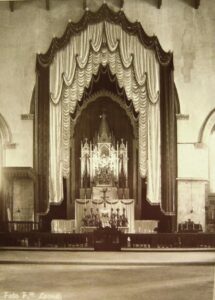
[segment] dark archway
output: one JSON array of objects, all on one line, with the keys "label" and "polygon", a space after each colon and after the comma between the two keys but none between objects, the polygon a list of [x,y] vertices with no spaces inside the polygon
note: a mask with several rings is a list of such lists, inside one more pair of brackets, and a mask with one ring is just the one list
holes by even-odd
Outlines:
[{"label": "dark archway", "polygon": [[80,194],[78,188],[80,185],[80,148],[81,142],[86,138],[92,141],[93,137],[99,126],[99,115],[104,111],[106,112],[108,120],[115,137],[119,142],[122,137],[128,142],[129,158],[129,164],[128,169],[131,170],[128,183],[130,191],[130,196],[136,200],[136,215],[139,219],[141,216],[141,184],[139,184],[141,181],[138,169],[138,114],[134,109],[132,101],[128,101],[124,88],[120,88],[116,76],[111,73],[108,65],[104,67],[101,65],[99,69],[98,74],[92,77],[89,87],[84,92],[82,99],[77,105],[75,112],[71,116],[71,164],[70,168],[71,172],[70,176],[70,180],[68,184],[68,191],[70,190],[68,197],[67,197],[70,201],[67,206],[67,211],[70,218],[74,217],[74,205],[75,199],[79,198]]},{"label": "dark archway", "polygon": [[[128,147],[129,163],[128,167],[129,171],[128,184],[130,192],[130,197],[136,197],[136,188],[133,184],[134,165],[134,145],[136,142],[133,132],[133,129],[126,113],[119,105],[110,98],[102,97],[91,103],[83,110],[76,123],[74,131],[75,155],[75,160],[76,164],[75,169],[75,197],[78,198],[79,196],[79,192],[78,188],[80,185],[80,148],[81,142],[86,138],[92,142],[98,130],[100,122],[100,115],[105,111],[110,128],[116,140],[116,141],[120,141],[122,137],[124,140],[128,142]],[[135,170],[138,167],[135,166]],[[135,165],[138,163],[136,161]]]}]

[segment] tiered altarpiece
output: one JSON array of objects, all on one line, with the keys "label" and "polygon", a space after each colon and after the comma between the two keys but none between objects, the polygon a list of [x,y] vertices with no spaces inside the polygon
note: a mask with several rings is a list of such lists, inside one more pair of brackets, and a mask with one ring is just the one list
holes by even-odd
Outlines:
[{"label": "tiered altarpiece", "polygon": [[83,141],[81,145],[81,178],[80,199],[76,199],[75,207],[76,227],[79,232],[90,231],[97,227],[112,227],[119,228],[126,232],[134,232],[134,199],[129,199],[128,178],[128,147],[126,142],[124,142],[122,138],[121,141],[116,141],[114,136],[109,127],[106,119],[106,115],[103,113],[101,117],[100,127],[93,140],[88,142],[88,140]]}]

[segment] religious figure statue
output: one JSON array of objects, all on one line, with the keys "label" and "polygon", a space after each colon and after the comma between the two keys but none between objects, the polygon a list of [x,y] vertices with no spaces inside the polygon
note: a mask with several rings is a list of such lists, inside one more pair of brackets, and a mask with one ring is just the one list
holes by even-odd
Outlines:
[{"label": "religious figure statue", "polygon": [[115,138],[109,127],[106,114],[102,113],[99,127],[91,143],[86,139],[81,144],[81,155],[80,159],[81,163],[81,187],[82,195],[84,188],[86,194],[89,187],[92,189],[91,194],[92,199],[96,200],[100,204],[104,204],[104,208],[96,208],[91,207],[88,215],[85,210],[82,221],[83,226],[96,227],[110,227],[112,228],[127,227],[128,223],[124,208],[122,214],[120,214],[120,208],[114,210],[111,206],[111,211],[107,208],[110,207],[110,202],[115,203],[113,200],[117,199],[119,189],[123,190],[123,195],[126,188],[127,190],[128,172],[128,149],[127,144],[122,138],[120,142],[115,140]]}]

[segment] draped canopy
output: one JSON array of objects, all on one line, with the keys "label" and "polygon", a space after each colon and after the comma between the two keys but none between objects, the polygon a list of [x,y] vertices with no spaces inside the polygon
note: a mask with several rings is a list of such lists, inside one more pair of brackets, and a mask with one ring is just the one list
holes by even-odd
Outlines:
[{"label": "draped canopy", "polygon": [[[63,197],[63,177],[68,177],[70,172],[70,114],[74,112],[77,104],[82,98],[84,89],[88,87],[93,76],[97,74],[100,66],[108,65],[112,74],[116,75],[119,86],[124,88],[128,99],[132,101],[135,111],[139,113],[139,171],[142,177],[147,176],[147,198],[152,204],[160,203],[164,212],[169,214],[174,213],[175,193],[176,157],[175,146],[175,113],[173,81],[172,70],[173,72],[172,54],[163,51],[156,37],[148,37],[139,23],[130,23],[126,18],[123,12],[114,13],[104,4],[98,12],[94,13],[87,11],[78,24],[69,23],[63,37],[59,39],[55,38],[46,54],[37,56],[38,92],[37,120],[38,124],[37,140],[38,146],[38,158],[37,163],[39,182],[39,193],[43,199],[39,204],[39,211],[44,211],[49,202],[59,203]],[[166,182],[162,181],[162,166],[166,171],[164,175]],[[161,129],[163,120],[168,114],[169,118],[165,121],[166,125]],[[160,79],[162,72],[165,73],[164,78]],[[167,127],[172,124],[172,129]]]}]

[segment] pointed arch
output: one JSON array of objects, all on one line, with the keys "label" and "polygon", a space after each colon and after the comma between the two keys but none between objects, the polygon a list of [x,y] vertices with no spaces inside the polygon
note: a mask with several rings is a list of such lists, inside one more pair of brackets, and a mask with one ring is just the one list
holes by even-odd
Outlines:
[{"label": "pointed arch", "polygon": [[201,127],[199,134],[198,142],[205,145],[207,147],[208,151],[208,169],[209,189],[209,193],[215,193],[215,154],[214,150],[215,142],[215,109],[212,109],[205,119]]},{"label": "pointed arch", "polygon": [[126,105],[119,96],[107,90],[101,90],[98,92],[93,94],[83,102],[81,106],[78,106],[78,107],[75,114],[72,117],[73,122],[76,122],[76,120],[80,115],[84,109],[86,109],[87,106],[98,99],[100,99],[103,97],[110,98],[120,106],[125,112],[128,117],[129,120],[133,129],[133,133],[134,137],[137,137],[137,120],[135,120],[132,112],[126,106]]},{"label": "pointed arch", "polygon": [[214,109],[210,111],[210,112],[205,119],[200,129],[198,141],[199,143],[203,143],[207,144],[208,142],[209,137],[211,133],[215,126],[215,109]]}]

